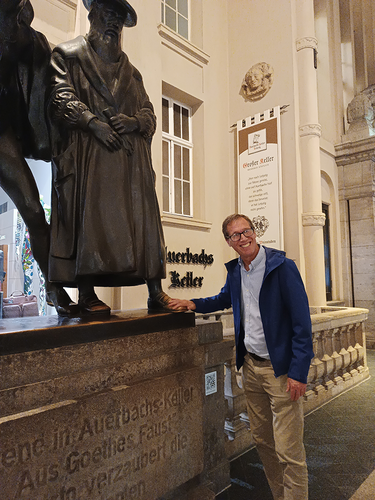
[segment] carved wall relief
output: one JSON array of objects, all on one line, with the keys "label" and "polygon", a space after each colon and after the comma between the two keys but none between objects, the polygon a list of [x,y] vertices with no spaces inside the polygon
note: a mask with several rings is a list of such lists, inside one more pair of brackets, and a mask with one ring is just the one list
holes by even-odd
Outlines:
[{"label": "carved wall relief", "polygon": [[239,94],[247,101],[253,102],[262,99],[268,92],[273,84],[274,76],[274,70],[268,63],[262,62],[254,65],[246,72]]},{"label": "carved wall relief", "polygon": [[349,125],[348,134],[352,136],[355,134],[354,140],[358,140],[362,138],[366,138],[375,134],[375,85],[371,85],[356,96],[353,99],[349,104],[347,110],[347,118]]}]

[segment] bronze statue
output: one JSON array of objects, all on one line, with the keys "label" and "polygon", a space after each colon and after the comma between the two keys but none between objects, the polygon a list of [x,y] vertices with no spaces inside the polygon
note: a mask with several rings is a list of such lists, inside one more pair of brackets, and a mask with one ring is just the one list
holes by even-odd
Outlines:
[{"label": "bronze statue", "polygon": [[[44,115],[45,94],[47,81],[46,76],[50,58],[50,48],[44,35],[33,30],[30,26],[34,16],[33,8],[29,0],[1,0],[0,5],[0,185],[14,202],[29,230],[31,247],[35,258],[46,279],[48,275],[49,227],[45,219],[44,211],[39,200],[39,193],[33,176],[24,158],[28,157],[50,161],[50,150],[47,127]],[[52,285],[46,281],[47,303],[55,306],[59,314],[69,315],[77,312],[77,305],[72,303],[68,295],[61,286]]]},{"label": "bronze statue", "polygon": [[53,179],[51,227],[50,279],[66,286],[79,286],[79,305],[86,313],[110,313],[110,308],[96,297],[94,286],[129,286],[147,283],[149,291],[148,309],[168,310],[169,297],[162,291],[161,279],[165,278],[165,246],[155,188],[155,175],[151,160],[151,142],[156,126],[156,117],[144,87],[141,74],[129,61],[128,57],[121,49],[121,35],[123,27],[133,27],[137,21],[136,12],[126,0],[84,0],[85,7],[89,10],[90,29],[88,34],[59,45],[53,50],[51,61],[52,72],[50,94],[47,108],[51,124]]}]

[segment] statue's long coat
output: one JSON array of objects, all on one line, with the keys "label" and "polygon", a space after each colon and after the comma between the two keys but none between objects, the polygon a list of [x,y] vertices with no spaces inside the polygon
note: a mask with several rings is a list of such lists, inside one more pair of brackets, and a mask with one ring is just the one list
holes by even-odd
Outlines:
[{"label": "statue's long coat", "polygon": [[[140,73],[131,64],[123,52],[118,63],[105,64],[97,55],[85,37],[79,37],[55,48],[52,55],[52,85],[49,107],[51,122],[53,180],[51,228],[50,280],[74,286],[80,276],[94,276],[96,286],[131,285],[143,283],[145,279],[160,279],[165,277],[165,248],[155,187],[155,175],[152,167],[150,145],[156,124],[153,108],[145,91]],[[112,115],[119,113],[137,117],[140,127],[140,131],[125,135],[135,150],[129,156],[124,148],[116,152],[110,152],[87,131],[82,130],[79,124],[85,112],[91,112],[102,121],[107,121],[104,111],[109,109]]]}]

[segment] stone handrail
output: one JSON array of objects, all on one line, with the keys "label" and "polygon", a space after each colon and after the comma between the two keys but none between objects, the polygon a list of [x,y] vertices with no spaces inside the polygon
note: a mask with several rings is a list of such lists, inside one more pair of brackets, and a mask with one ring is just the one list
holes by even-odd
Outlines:
[{"label": "stone handrail", "polygon": [[[359,308],[326,306],[326,307],[310,307],[311,315],[314,356],[309,370],[307,390],[304,399],[305,414],[312,411],[338,395],[369,377],[366,354],[365,322],[368,315],[368,310]],[[245,396],[241,385],[241,373],[237,371],[235,363],[235,352],[233,351],[232,359],[224,365],[226,369],[224,391],[228,406],[225,430],[228,439],[226,449],[228,458],[234,458],[250,448],[253,444],[249,430]],[[234,337],[232,312],[225,311],[209,315],[203,315],[202,318],[223,322],[224,337]]]}]

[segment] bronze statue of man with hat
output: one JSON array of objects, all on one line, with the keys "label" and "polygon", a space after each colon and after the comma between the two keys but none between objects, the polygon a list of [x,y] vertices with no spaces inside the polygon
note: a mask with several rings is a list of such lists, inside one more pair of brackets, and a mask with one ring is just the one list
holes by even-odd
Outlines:
[{"label": "bronze statue of man with hat", "polygon": [[50,279],[65,286],[79,286],[79,305],[86,313],[108,313],[111,309],[97,298],[94,286],[129,286],[147,283],[149,293],[148,310],[168,310],[169,297],[162,291],[161,279],[165,278],[165,247],[155,186],[155,175],[151,160],[151,142],[156,126],[156,117],[144,87],[141,74],[131,63],[121,48],[122,28],[136,26],[137,14],[126,0],[82,0],[89,11],[90,30],[88,34],[57,46],[53,51],[51,61],[51,84],[48,102],[48,114],[51,126],[53,178],[49,275]]}]

